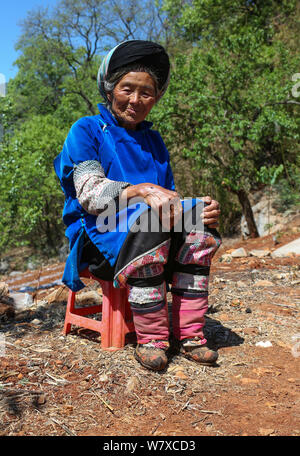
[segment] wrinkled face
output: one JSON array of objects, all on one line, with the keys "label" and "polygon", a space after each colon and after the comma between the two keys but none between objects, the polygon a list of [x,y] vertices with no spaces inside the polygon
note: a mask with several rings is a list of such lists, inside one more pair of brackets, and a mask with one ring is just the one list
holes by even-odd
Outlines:
[{"label": "wrinkled face", "polygon": [[112,104],[112,110],[121,125],[125,128],[135,130],[138,124],[144,120],[151,110],[157,99],[155,83],[151,76],[145,72],[129,72],[120,80],[114,89],[113,92],[107,95],[109,100]]}]

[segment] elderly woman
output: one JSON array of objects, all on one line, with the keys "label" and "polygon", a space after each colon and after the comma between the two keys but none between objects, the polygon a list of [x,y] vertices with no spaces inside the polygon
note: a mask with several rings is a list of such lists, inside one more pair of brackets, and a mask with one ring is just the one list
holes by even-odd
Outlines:
[{"label": "elderly woman", "polygon": [[137,338],[135,357],[145,367],[155,370],[165,369],[170,351],[170,332],[166,299],[166,289],[171,283],[173,336],[180,353],[196,362],[212,365],[219,355],[208,347],[203,333],[208,297],[208,279],[211,260],[221,241],[215,229],[220,211],[218,203],[210,198],[180,200],[175,188],[168,152],[159,133],[151,128],[152,124],[145,120],[152,108],[164,94],[168,86],[170,70],[169,58],[163,47],[153,42],[138,40],[130,40],[120,44],[110,51],[101,64],[98,74],[98,87],[106,103],[98,105],[100,114],[79,119],[72,127],[67,137],[62,151],[53,163],[65,195],[63,219],[67,226],[66,234],[70,242],[70,251],[62,281],[75,292],[84,287],[79,277],[79,271],[87,267],[96,276],[105,280],[114,280],[114,287],[127,287]]}]

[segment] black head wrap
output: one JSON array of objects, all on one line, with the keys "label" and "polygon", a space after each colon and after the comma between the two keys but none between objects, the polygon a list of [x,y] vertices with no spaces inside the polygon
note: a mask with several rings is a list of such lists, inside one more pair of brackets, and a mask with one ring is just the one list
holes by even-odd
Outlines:
[{"label": "black head wrap", "polygon": [[158,82],[160,94],[158,95],[161,97],[168,87],[170,71],[170,64],[168,55],[162,46],[154,42],[141,40],[130,40],[120,44],[111,50],[103,60],[98,72],[98,87],[103,97],[107,99],[105,90],[104,89],[104,82],[116,71],[124,67],[134,63],[140,64],[147,67],[156,75]]}]

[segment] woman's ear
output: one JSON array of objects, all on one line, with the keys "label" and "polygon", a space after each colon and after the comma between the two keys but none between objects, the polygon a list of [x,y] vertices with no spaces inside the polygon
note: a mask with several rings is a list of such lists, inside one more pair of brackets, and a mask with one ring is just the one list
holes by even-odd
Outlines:
[{"label": "woman's ear", "polygon": [[112,98],[113,100],[112,93],[111,92],[107,92],[107,99],[108,99],[111,104],[112,102]]}]

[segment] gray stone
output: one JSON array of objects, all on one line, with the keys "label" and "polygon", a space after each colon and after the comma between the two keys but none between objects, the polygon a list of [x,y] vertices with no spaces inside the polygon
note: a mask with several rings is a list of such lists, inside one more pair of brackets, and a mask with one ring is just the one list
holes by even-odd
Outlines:
[{"label": "gray stone", "polygon": [[271,253],[272,258],[285,257],[293,255],[291,254],[300,255],[300,238],[297,239],[277,249]]},{"label": "gray stone", "polygon": [[36,318],[37,319],[32,320],[31,323],[32,324],[36,325],[40,325],[42,322],[42,321]]},{"label": "gray stone", "polygon": [[247,257],[248,255],[246,250],[242,247],[237,249],[232,252],[231,251],[231,256],[234,258]]},{"label": "gray stone", "polygon": [[4,274],[8,272],[9,268],[9,264],[8,261],[4,260],[3,260],[1,261],[0,262],[0,274]]},{"label": "gray stone", "polygon": [[31,295],[29,293],[13,292],[14,293],[10,293],[10,297],[14,300],[15,307],[17,311],[23,310],[28,308],[32,307],[33,303],[33,299]]},{"label": "gray stone", "polygon": [[256,256],[254,257],[262,258],[270,255],[270,250],[264,250],[254,249],[249,252],[249,254],[252,256]]},{"label": "gray stone", "polygon": [[14,277],[22,275],[22,271],[11,271],[13,272],[9,273],[9,277]]},{"label": "gray stone", "polygon": [[232,256],[229,254],[224,254],[220,257],[219,261],[222,262],[230,263],[232,260]]},{"label": "gray stone", "polygon": [[[294,218],[293,214],[297,214],[297,211],[289,209],[282,213],[276,210],[276,204],[275,204],[279,197],[275,191],[270,192],[268,189],[256,192],[250,196],[252,209],[255,222],[258,230],[259,236],[263,236],[275,233],[284,229],[284,226]],[[241,217],[241,233],[244,238],[248,237],[250,233],[244,216]]]}]

